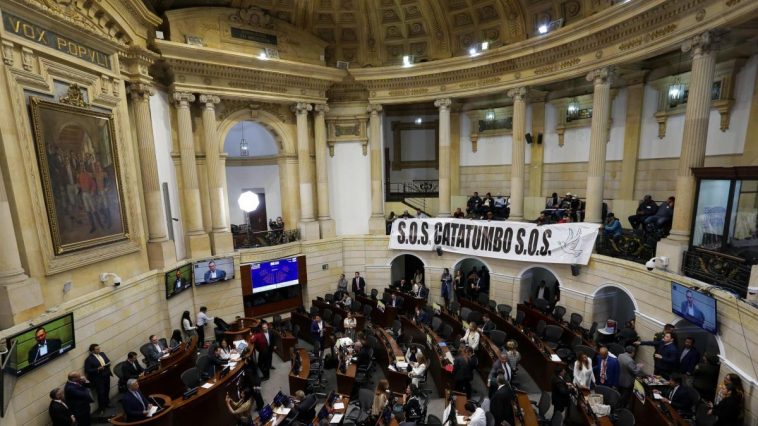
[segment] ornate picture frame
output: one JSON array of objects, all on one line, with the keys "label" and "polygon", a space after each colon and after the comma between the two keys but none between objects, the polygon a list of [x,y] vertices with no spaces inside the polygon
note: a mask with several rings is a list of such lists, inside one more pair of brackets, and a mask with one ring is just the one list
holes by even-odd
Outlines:
[{"label": "ornate picture frame", "polygon": [[72,85],[67,96],[62,96],[59,103],[35,97],[29,98],[34,139],[46,209],[55,255],[61,255],[129,239],[129,233],[113,114],[89,109],[77,85]]}]

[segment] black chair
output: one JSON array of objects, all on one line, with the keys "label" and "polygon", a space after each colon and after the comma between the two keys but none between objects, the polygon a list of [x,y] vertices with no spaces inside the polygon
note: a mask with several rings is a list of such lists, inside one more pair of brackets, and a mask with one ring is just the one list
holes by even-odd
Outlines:
[{"label": "black chair", "polygon": [[550,424],[552,426],[562,426],[563,424],[563,416],[562,412],[554,412],[554,413],[551,419]]},{"label": "black chair", "polygon": [[324,321],[328,323],[328,322],[332,321],[333,317],[333,313],[332,310],[328,309],[324,309],[321,315],[321,317]]},{"label": "black chair", "polygon": [[488,305],[489,307],[492,311],[496,311],[497,307],[497,303],[495,300],[491,299],[488,301]]},{"label": "black chair", "polygon": [[334,295],[331,293],[326,293],[324,296],[324,300],[329,303],[332,303],[334,300]]},{"label": "black chair", "polygon": [[315,317],[314,316],[319,314],[320,311],[318,307],[316,306],[311,306],[309,312],[311,317]]},{"label": "black chair", "polygon": [[478,296],[478,303],[483,306],[488,306],[489,300],[489,299],[488,295],[484,293],[480,293]]},{"label": "black chair", "polygon": [[477,311],[472,311],[468,316],[467,321],[470,322],[474,322],[479,326],[481,326],[483,322],[483,316],[481,312]]},{"label": "black chair", "polygon": [[489,426],[495,426],[495,419],[493,414],[489,411],[488,410],[485,414],[486,418],[486,425]]},{"label": "black chair", "polygon": [[616,390],[610,387],[603,385],[596,385],[595,392],[599,394],[603,395],[603,403],[610,406],[612,413],[617,408],[620,398],[620,393]]},{"label": "black chair", "polygon": [[514,321],[516,325],[521,325],[523,322],[525,318],[525,312],[523,311],[517,310],[517,313],[515,321]]},{"label": "black chair", "polygon": [[558,348],[563,332],[563,328],[556,325],[550,324],[545,327],[544,334],[544,338],[548,347],[554,350]]},{"label": "black chair", "polygon": [[553,310],[552,316],[558,321],[563,321],[563,316],[564,316],[566,312],[566,308],[562,306],[557,305]]},{"label": "black chair", "polygon": [[427,417],[425,425],[430,426],[442,426],[442,422],[440,418],[434,415],[429,414]]},{"label": "black chair", "polygon": [[207,371],[209,363],[210,363],[209,356],[207,355],[201,355],[197,358],[196,362],[196,366],[194,366],[198,369],[201,376],[206,375],[207,375],[206,371]]},{"label": "black chair", "polygon": [[470,314],[472,311],[470,308],[466,307],[462,307],[460,310],[460,318],[466,321],[468,321],[468,318]]},{"label": "black chair", "polygon": [[442,321],[440,317],[433,317],[432,320],[432,330],[436,332],[438,332],[442,324]]},{"label": "black chair", "polygon": [[498,314],[504,318],[509,318],[512,310],[512,306],[504,304],[501,304],[497,305],[497,310]]},{"label": "black chair", "polygon": [[364,316],[367,321],[372,321],[372,319],[373,307],[370,305],[364,305],[363,308],[363,312]]},{"label": "black chair", "polygon": [[578,345],[574,347],[574,352],[576,353],[577,357],[582,353],[586,354],[587,356],[590,360],[594,360],[594,359],[596,355],[596,351],[592,348],[588,346],[582,345]]},{"label": "black chair", "polygon": [[573,329],[579,329],[583,320],[583,318],[581,314],[576,313],[572,313],[570,317],[570,319],[569,326]]},{"label": "black chair", "polygon": [[376,289],[371,289],[370,295],[371,297],[371,299],[376,300],[378,295],[378,290]]},{"label": "black chair", "polygon": [[614,426],[635,426],[635,418],[632,412],[625,408],[621,408],[615,411],[615,417]]},{"label": "black chair", "polygon": [[593,322],[591,326],[586,335],[586,337],[590,340],[594,340],[595,335],[597,331],[598,324],[597,322]]},{"label": "black chair", "polygon": [[150,343],[146,343],[141,346],[140,349],[139,348],[141,354],[143,355],[144,359],[142,360],[145,365],[149,367],[147,359],[148,357],[148,348],[150,345]]},{"label": "black chair", "polygon": [[169,346],[167,341],[166,338],[160,338],[159,341],[162,346],[168,348]]},{"label": "black chair", "polygon": [[546,322],[544,320],[540,319],[537,324],[535,328],[535,331],[538,336],[542,337],[544,333],[547,326]]},{"label": "black chair", "polygon": [[507,336],[505,332],[501,330],[491,330],[490,333],[489,337],[492,341],[497,347],[502,347],[504,346],[506,342]]},{"label": "black chair", "polygon": [[402,333],[402,325],[400,320],[394,320],[392,326],[392,332],[394,336],[392,336],[396,339],[400,338],[399,337]]},{"label": "black chair", "polygon": [[547,413],[551,407],[551,394],[548,392],[542,392],[539,402],[535,403],[534,401],[529,401],[535,406],[538,416],[538,422],[543,423],[548,421],[546,417]]},{"label": "black chair", "polygon": [[611,343],[607,345],[608,350],[614,355],[618,357],[621,354],[625,352],[625,347],[617,343]]},{"label": "black chair", "polygon": [[448,310],[450,313],[454,315],[459,313],[461,308],[459,302],[457,301],[453,301],[449,303]]},{"label": "black chair", "polygon": [[336,331],[340,332],[344,332],[344,324],[342,316],[338,314],[335,314],[333,318],[333,326],[335,330]]},{"label": "black chair", "polygon": [[126,361],[123,361],[116,364],[113,369],[113,373],[117,376],[118,380],[118,392],[123,392],[127,391],[125,378],[123,372],[124,365],[126,364]]},{"label": "black chair", "polygon": [[567,365],[572,366],[574,361],[576,360],[576,356],[572,349],[564,347],[556,349],[556,353]]},{"label": "black chair", "polygon": [[180,377],[185,386],[189,389],[197,388],[201,383],[200,372],[197,367],[193,367],[181,373]]},{"label": "black chair", "polygon": [[352,302],[350,308],[351,311],[356,312],[360,312],[362,309],[362,304],[356,300],[355,300],[353,301]]}]

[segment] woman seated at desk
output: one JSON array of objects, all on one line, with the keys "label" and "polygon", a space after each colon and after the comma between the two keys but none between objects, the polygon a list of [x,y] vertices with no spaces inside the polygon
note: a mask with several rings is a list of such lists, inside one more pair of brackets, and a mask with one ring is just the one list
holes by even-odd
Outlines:
[{"label": "woman seated at desk", "polygon": [[225,399],[227,407],[230,413],[236,417],[238,425],[252,425],[252,396],[248,389],[242,389],[240,392],[240,397],[238,401],[234,401],[227,393]]},{"label": "woman seated at desk", "polygon": [[182,342],[182,336],[180,330],[176,329],[174,329],[170,341],[170,348],[175,348],[179,346]]},{"label": "woman seated at desk", "polygon": [[425,377],[425,375],[427,368],[427,362],[425,356],[420,353],[416,355],[416,362],[410,362],[412,369],[409,373],[412,381],[412,385],[418,387],[421,379]]},{"label": "woman seated at desk", "polygon": [[576,361],[574,367],[574,377],[573,382],[578,388],[589,390],[594,384],[595,380],[592,367],[592,362],[585,353],[580,353]]},{"label": "woman seated at desk", "polygon": [[230,360],[232,356],[232,354],[236,354],[237,353],[236,349],[232,348],[230,348],[226,340],[225,339],[221,339],[219,349],[220,347],[220,358],[224,360]]}]

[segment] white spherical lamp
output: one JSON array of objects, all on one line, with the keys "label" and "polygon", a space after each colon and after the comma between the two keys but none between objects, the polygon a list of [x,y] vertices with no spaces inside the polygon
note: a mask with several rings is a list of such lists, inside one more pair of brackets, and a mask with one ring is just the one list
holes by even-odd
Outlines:
[{"label": "white spherical lamp", "polygon": [[238,199],[238,204],[241,209],[247,213],[249,213],[256,210],[260,203],[259,198],[257,194],[251,191],[247,191],[242,193]]}]

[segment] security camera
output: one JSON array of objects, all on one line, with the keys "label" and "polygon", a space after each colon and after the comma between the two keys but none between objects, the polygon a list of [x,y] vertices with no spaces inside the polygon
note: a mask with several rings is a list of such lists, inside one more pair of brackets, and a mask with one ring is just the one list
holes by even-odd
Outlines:
[{"label": "security camera", "polygon": [[107,283],[109,277],[112,277],[113,281],[113,286],[115,287],[119,287],[122,281],[121,277],[114,273],[101,273],[100,276],[100,280],[103,284]]},{"label": "security camera", "polygon": [[664,256],[660,256],[658,257],[654,257],[645,263],[645,266],[648,271],[653,271],[657,267],[663,269],[667,268],[669,263],[669,258]]}]

